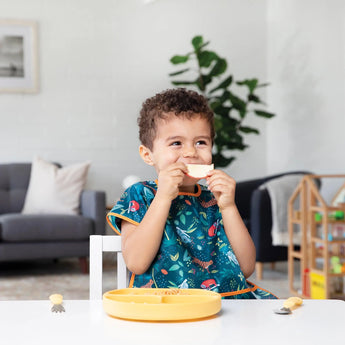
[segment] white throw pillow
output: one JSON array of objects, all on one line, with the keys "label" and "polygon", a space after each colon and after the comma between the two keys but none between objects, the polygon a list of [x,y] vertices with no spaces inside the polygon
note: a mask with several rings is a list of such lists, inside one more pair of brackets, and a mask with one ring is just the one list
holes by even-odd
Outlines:
[{"label": "white throw pillow", "polygon": [[35,156],[32,164],[30,180],[22,213],[27,214],[39,214],[43,213],[66,214],[79,214],[80,195],[85,184],[89,167],[91,162],[80,163],[60,168],[53,164]]}]

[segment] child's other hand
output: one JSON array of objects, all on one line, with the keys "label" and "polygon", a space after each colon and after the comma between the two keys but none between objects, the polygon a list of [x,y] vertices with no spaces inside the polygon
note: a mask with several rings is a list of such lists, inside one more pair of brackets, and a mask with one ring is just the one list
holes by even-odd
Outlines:
[{"label": "child's other hand", "polygon": [[209,189],[214,195],[218,205],[221,210],[230,207],[235,206],[235,197],[236,181],[231,177],[224,172],[216,169],[209,172],[206,181]]},{"label": "child's other hand", "polygon": [[161,170],[158,175],[158,187],[156,196],[167,199],[171,200],[175,199],[178,195],[179,191],[179,186],[181,186],[183,182],[184,177],[188,170],[185,164],[181,162],[178,162],[171,165],[165,169]]}]

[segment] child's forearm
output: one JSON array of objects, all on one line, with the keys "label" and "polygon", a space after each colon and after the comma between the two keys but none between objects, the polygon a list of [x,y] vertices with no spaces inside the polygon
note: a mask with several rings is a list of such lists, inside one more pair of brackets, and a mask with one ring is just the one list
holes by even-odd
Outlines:
[{"label": "child's forearm", "polygon": [[248,231],[238,211],[237,207],[234,205],[222,210],[221,210],[224,226],[225,231],[231,245],[239,262],[241,269],[243,273],[246,278],[250,276],[253,272],[255,268],[256,252],[254,244]]},{"label": "child's forearm", "polygon": [[140,224],[136,226],[126,222],[122,222],[122,250],[125,262],[130,271],[136,274],[143,274],[148,269],[155,257],[159,249],[169,211],[171,205],[171,201],[167,199],[159,198],[156,196],[152,202],[148,210]]}]

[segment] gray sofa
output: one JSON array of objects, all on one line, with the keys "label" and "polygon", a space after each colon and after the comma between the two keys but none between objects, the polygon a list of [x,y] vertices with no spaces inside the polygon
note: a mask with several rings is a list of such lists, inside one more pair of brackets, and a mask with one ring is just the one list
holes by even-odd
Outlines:
[{"label": "gray sofa", "polygon": [[14,164],[0,164],[0,262],[11,261],[45,259],[56,259],[66,257],[77,257],[81,258],[82,270],[87,271],[86,259],[89,255],[89,236],[96,234],[103,235],[105,231],[105,192],[99,191],[83,190],[80,201],[80,215],[42,214],[22,214],[21,211],[23,207],[30,178],[31,163],[16,163]]}]

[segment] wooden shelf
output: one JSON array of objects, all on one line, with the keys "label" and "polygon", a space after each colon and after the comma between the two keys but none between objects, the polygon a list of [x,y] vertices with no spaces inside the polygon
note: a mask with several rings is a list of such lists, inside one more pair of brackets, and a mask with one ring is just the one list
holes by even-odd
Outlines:
[{"label": "wooden shelf", "polygon": [[310,271],[311,272],[322,275],[324,274],[324,271],[319,269],[313,268],[311,268]]},{"label": "wooden shelf", "polygon": [[[330,224],[345,224],[345,220],[328,219],[327,219],[327,223]],[[315,221],[316,225],[323,225],[324,221],[323,220],[317,221],[315,219],[314,223]]]},{"label": "wooden shelf", "polygon": [[300,224],[303,222],[299,219],[292,219],[291,222],[295,224]]},{"label": "wooden shelf", "polygon": [[327,206],[327,210],[325,210],[325,207],[323,206],[319,206],[313,205],[308,209],[311,211],[318,212],[322,213],[326,211],[327,212],[330,213],[336,211],[343,211],[343,208],[336,207],[332,206]]},{"label": "wooden shelf", "polygon": [[317,243],[326,244],[327,242],[327,241],[319,237],[313,237],[315,236],[311,237],[311,242],[313,243]]},{"label": "wooden shelf", "polygon": [[[341,200],[341,204],[335,203],[335,198],[341,195],[345,200],[345,182],[336,194],[330,205],[326,203],[313,181],[314,178],[340,178],[345,179],[345,175],[306,175],[302,180],[289,200],[288,211],[289,245],[289,283],[291,292],[296,292],[300,290],[295,288],[294,259],[299,259],[300,279],[301,290],[298,295],[310,298],[345,298],[345,273],[332,273],[332,266],[331,258],[335,256],[339,258],[340,264],[344,264],[345,260],[345,226],[344,229],[336,225],[345,225],[345,219],[337,219],[329,217],[336,211],[345,211],[344,207],[345,203]],[[302,238],[299,251],[294,250],[293,235],[298,225]],[[314,217],[315,212],[322,214],[322,219],[317,221]],[[294,206],[298,199],[299,205],[299,209],[295,211]],[[311,296],[306,296],[306,291],[311,291]],[[340,289],[343,293],[334,292]],[[327,238],[320,238],[321,234]],[[330,239],[330,235],[337,237]],[[319,269],[321,262],[323,269]],[[337,280],[336,278],[344,278],[344,279]],[[295,217],[298,213],[298,219]]]},{"label": "wooden shelf", "polygon": [[301,252],[293,251],[291,251],[290,254],[293,258],[296,258],[301,259],[302,255],[301,256]]}]

